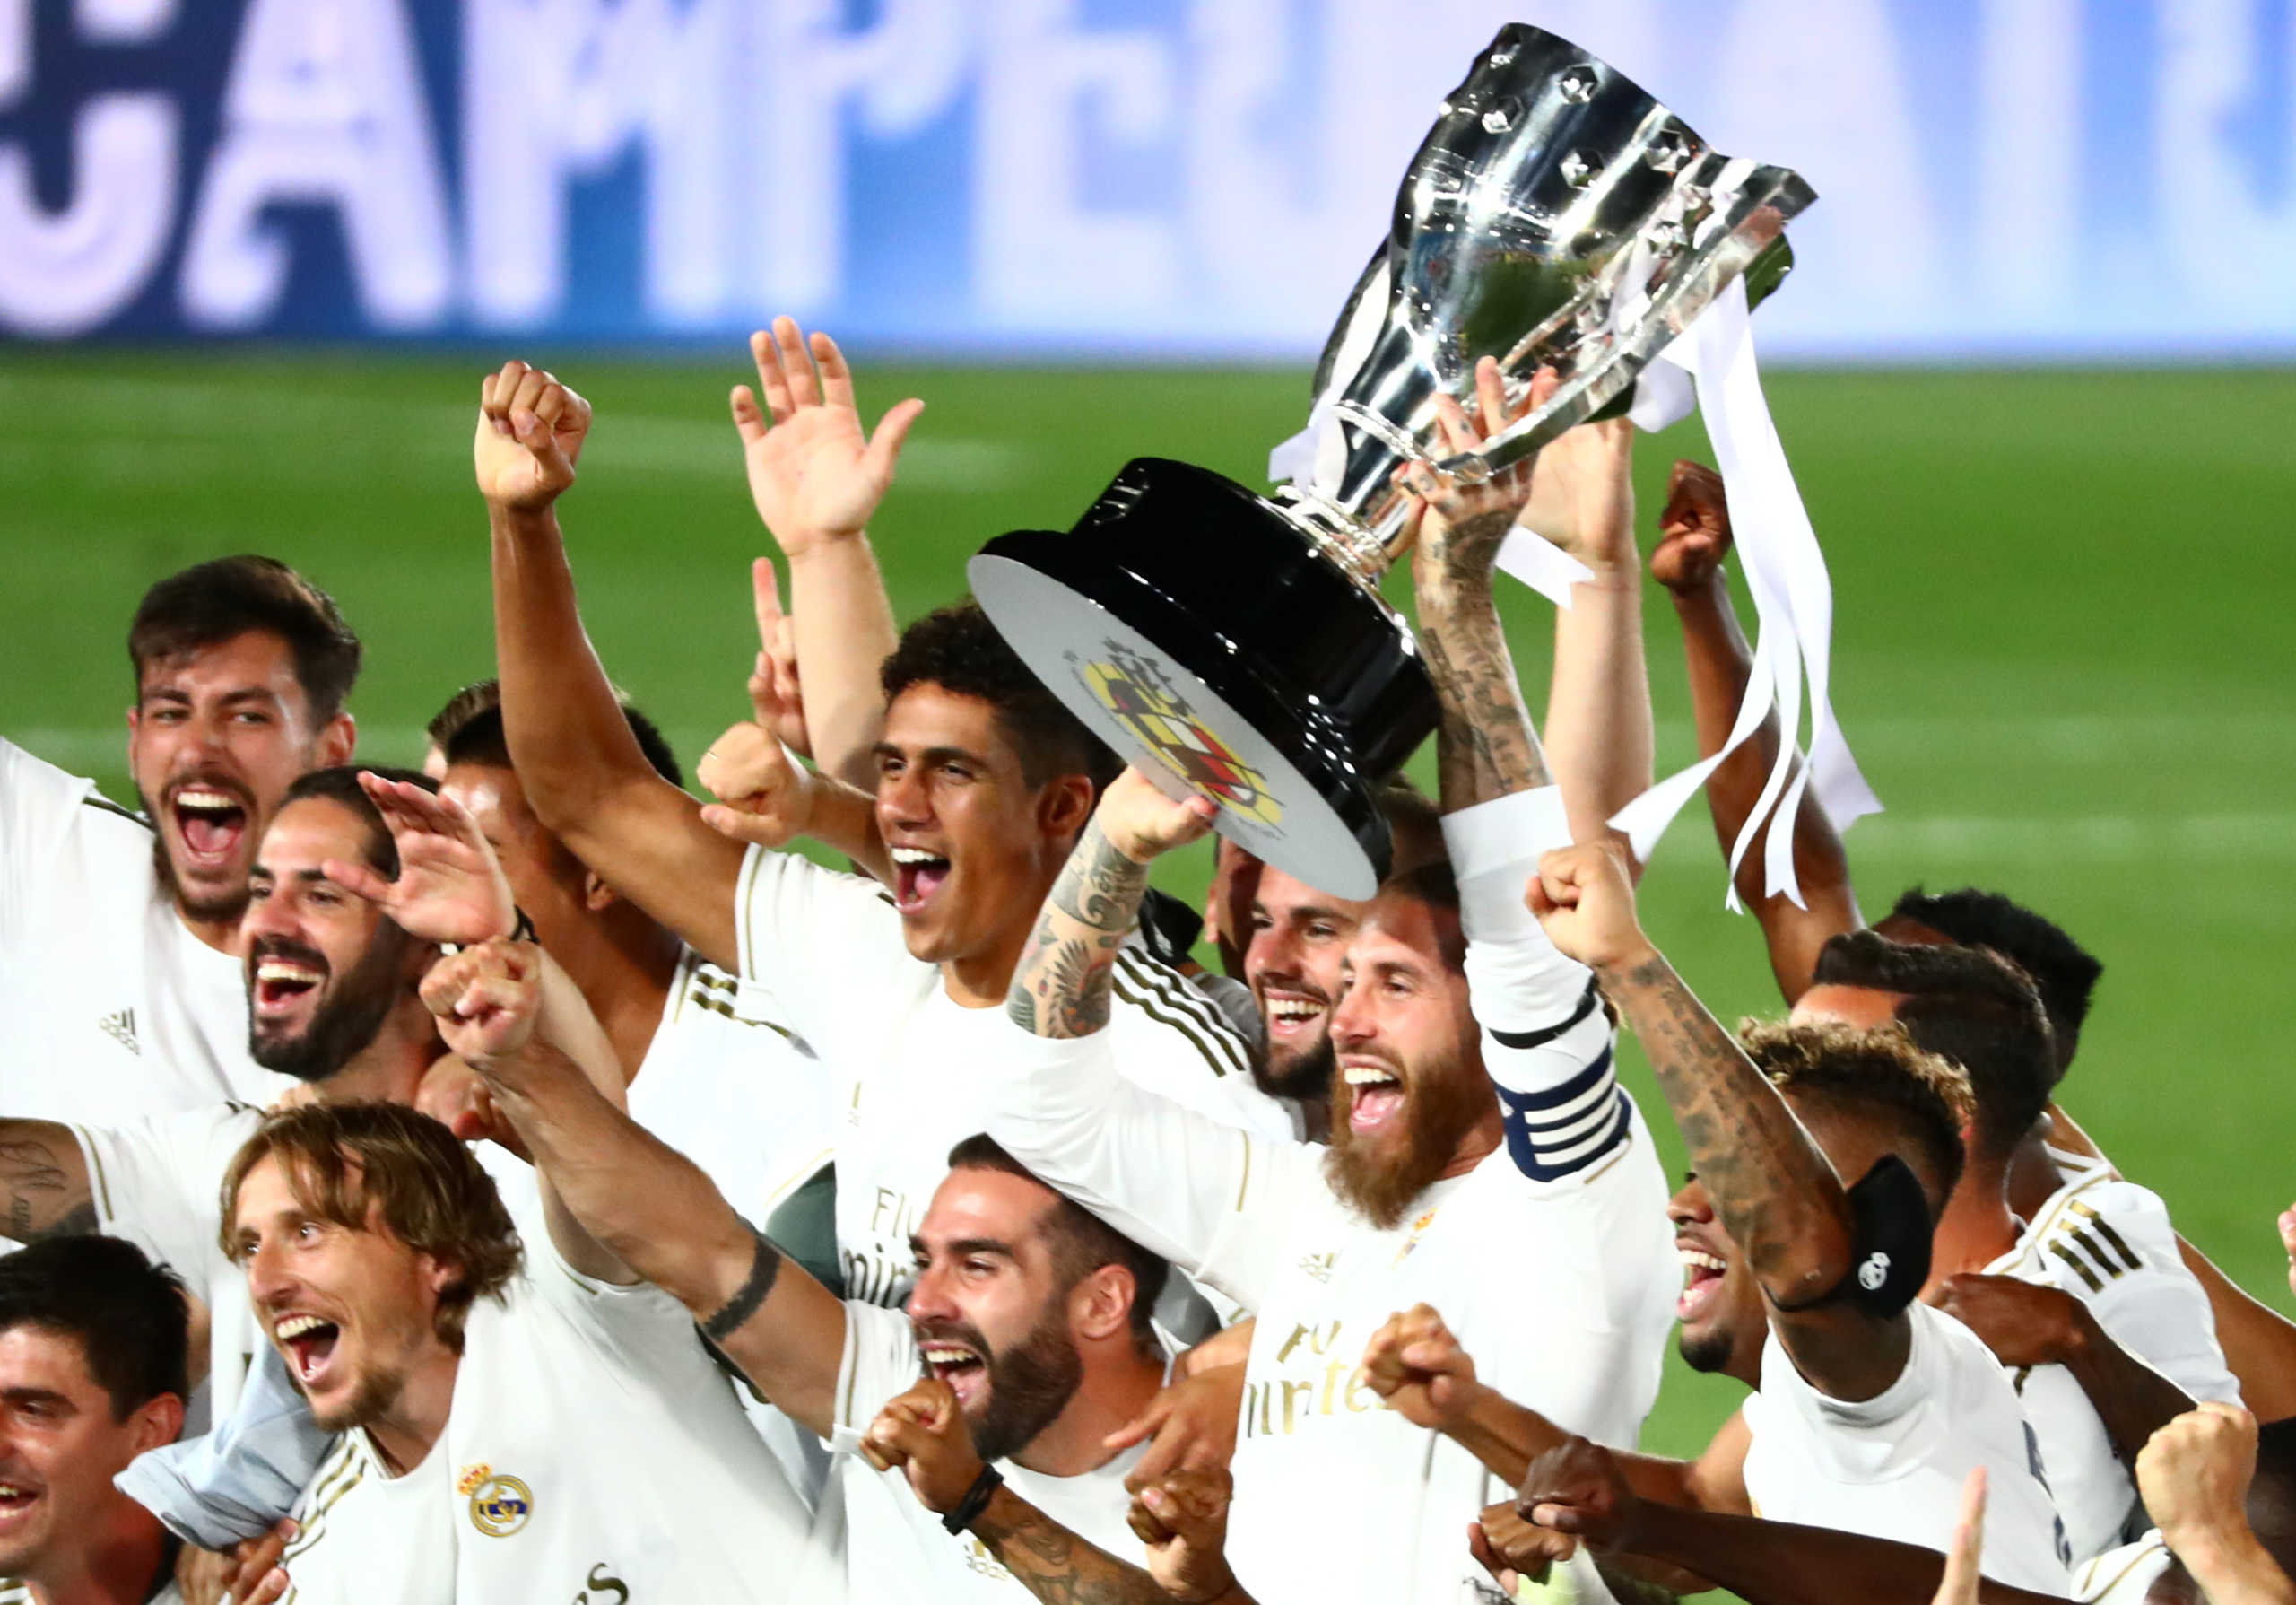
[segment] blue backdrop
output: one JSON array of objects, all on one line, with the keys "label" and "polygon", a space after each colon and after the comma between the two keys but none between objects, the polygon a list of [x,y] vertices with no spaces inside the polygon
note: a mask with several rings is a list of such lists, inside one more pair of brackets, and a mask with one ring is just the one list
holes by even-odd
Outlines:
[{"label": "blue backdrop", "polygon": [[2296,7],[2280,0],[1592,0],[1515,4],[1434,0],[0,0],[0,330],[26,338],[257,336],[452,339],[509,333],[594,341],[716,339],[787,310],[863,345],[952,353],[1301,354],[1319,347],[1441,95],[1498,24],[1517,16],[1569,35],[1639,79],[1724,151],[1802,170],[1822,199],[1794,228],[1801,270],[1761,319],[1766,351],[1804,357],[2172,354],[2284,357],[2296,350]]}]

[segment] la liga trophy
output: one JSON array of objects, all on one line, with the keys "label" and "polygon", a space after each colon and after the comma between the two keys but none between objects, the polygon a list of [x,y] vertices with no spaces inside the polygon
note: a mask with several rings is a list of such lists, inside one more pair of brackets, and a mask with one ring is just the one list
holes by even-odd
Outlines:
[{"label": "la liga trophy", "polygon": [[[1334,896],[1367,899],[1388,868],[1390,842],[1373,793],[1436,727],[1437,702],[1411,629],[1379,595],[1380,576],[1405,553],[1406,500],[1392,481],[1398,465],[1422,461],[1473,478],[1520,461],[1570,427],[1630,401],[1639,374],[1737,276],[1753,298],[1788,262],[1782,229],[1814,196],[1796,173],[1722,156],[1639,86],[1567,41],[1528,25],[1509,24],[1477,57],[1405,172],[1387,237],[1356,284],[1316,376],[1317,467],[1268,498],[1201,467],[1150,457],[1130,461],[1069,531],[1020,530],[992,539],[969,564],[970,587],[996,626],[1038,676],[1100,737],[1175,793],[1190,788],[1220,804],[1218,828],[1263,860]],[[1562,381],[1548,403],[1459,458],[1440,451],[1435,399],[1448,394],[1474,412],[1474,368],[1484,354],[1497,358],[1512,399],[1547,365]]]}]

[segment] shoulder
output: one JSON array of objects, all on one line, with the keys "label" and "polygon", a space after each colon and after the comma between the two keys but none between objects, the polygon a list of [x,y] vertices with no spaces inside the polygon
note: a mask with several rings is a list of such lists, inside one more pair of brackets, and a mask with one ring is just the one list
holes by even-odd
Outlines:
[{"label": "shoulder", "polygon": [[805,1050],[771,988],[763,981],[735,975],[708,962],[691,947],[683,948],[665,1008],[663,1025],[666,1030],[740,1028]]},{"label": "shoulder", "polygon": [[2043,1268],[2067,1290],[2094,1297],[2135,1272],[2171,1270],[2181,1267],[2165,1205],[2151,1191],[2099,1172],[2073,1181],[2053,1196],[2031,1223],[2019,1246],[2026,1263]]},{"label": "shoulder", "polygon": [[1252,1055],[1247,1043],[1218,1006],[1176,969],[1134,946],[1120,950],[1113,969],[1113,993],[1119,1007],[1112,1018],[1127,1045],[1167,1036],[1174,1046],[1192,1054],[1209,1076],[1250,1077]]}]

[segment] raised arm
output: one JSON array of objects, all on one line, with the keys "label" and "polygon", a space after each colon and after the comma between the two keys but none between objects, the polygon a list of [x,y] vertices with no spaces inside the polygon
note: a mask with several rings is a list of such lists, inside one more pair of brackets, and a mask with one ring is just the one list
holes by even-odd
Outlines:
[{"label": "raised arm", "polygon": [[1610,830],[1608,819],[1652,784],[1655,740],[1642,630],[1640,564],[1632,533],[1634,502],[1631,475],[1634,425],[1622,418],[1571,429],[1540,452],[1533,469],[1530,499],[1518,522],[1581,561],[1594,575],[1573,588],[1573,606],[1556,612],[1553,670],[1542,738],[1547,761],[1561,791],[1574,841],[1624,840]]},{"label": "raised arm", "polygon": [[485,382],[474,447],[475,475],[489,511],[498,662],[506,737],[526,795],[539,818],[578,859],[723,969],[738,967],[733,894],[746,847],[704,824],[694,800],[656,773],[641,751],[584,630],[555,510],[556,500],[570,484],[591,417],[589,404],[552,376],[514,361]]},{"label": "raised arm", "polygon": [[[585,1077],[601,1095],[618,1104],[623,1091],[620,1068],[604,1034],[570,980],[531,942],[491,940],[440,958],[424,976],[421,993],[451,1052],[483,1077],[576,1072]],[[560,1257],[575,1271],[605,1282],[626,1285],[639,1278],[569,1211],[546,1170],[537,1175],[546,1226]]]},{"label": "raised arm", "polygon": [[1884,1319],[1856,1299],[1835,1296],[1852,1269],[1853,1219],[1844,1183],[1785,1102],[1648,941],[1637,922],[1632,889],[1617,858],[1605,847],[1581,845],[1546,856],[1530,889],[1531,903],[1558,948],[1587,964],[1639,1035],[1685,1142],[1688,1164],[1703,1181],[1726,1232],[1744,1256],[1770,1307],[1772,1327],[1807,1380],[1831,1397],[1854,1402],[1877,1395],[1900,1375],[1910,1350],[1909,1326],[1901,1310]]},{"label": "raised arm", "polygon": [[[1413,587],[1422,646],[1439,702],[1438,745],[1440,806],[1446,815],[1550,783],[1549,772],[1529,719],[1492,594],[1492,577],[1498,553],[1530,492],[1532,464],[1515,465],[1480,484],[1465,484],[1420,464],[1402,475],[1418,499],[1419,531],[1413,550]],[[1476,368],[1482,420],[1505,420],[1544,403],[1556,387],[1552,371],[1541,371],[1522,409],[1507,408],[1496,363],[1486,357]],[[1479,447],[1484,431],[1447,397],[1437,403],[1448,449],[1456,455]]]},{"label": "raised arm", "polygon": [[552,1193],[584,1232],[631,1274],[653,1283],[683,1304],[709,1339],[786,1414],[826,1439],[833,1423],[835,1386],[842,1358],[845,1319],[842,1304],[741,1217],[700,1168],[638,1125],[563,1053],[485,1056],[477,1065],[500,1112],[519,1134]]},{"label": "raised arm", "polygon": [[791,630],[813,760],[824,772],[865,789],[874,782],[873,746],[882,730],[883,709],[878,670],[897,640],[892,612],[865,528],[891,483],[900,449],[924,403],[905,399],[888,412],[872,438],[863,433],[850,370],[832,338],[816,330],[808,341],[794,320],[786,317],[750,337],[760,388],[736,387],[730,400],[757,511],[790,565]]},{"label": "raised arm", "polygon": [[[1191,1276],[1223,1244],[1220,1287],[1246,1307],[1256,1307],[1271,1266],[1262,1250],[1281,1238],[1265,1212],[1283,1207],[1291,1183],[1319,1171],[1319,1149],[1255,1138],[1132,1082],[1119,1072],[1108,1031],[1115,959],[1137,915],[1153,854],[1202,836],[1213,807],[1202,798],[1174,804],[1136,770],[1127,770],[1108,787],[1041,910],[1007,993],[1006,1014],[1018,1029],[998,1079],[983,1095],[987,1131],[1033,1173]],[[1257,1213],[1262,1230],[1248,1234],[1223,1229]]]},{"label": "raised arm", "polygon": [[[1700,755],[1719,753],[1733,728],[1752,674],[1752,655],[1737,622],[1721,565],[1732,540],[1722,479],[1712,467],[1682,459],[1674,465],[1651,572],[1670,592],[1683,632]],[[1834,935],[1863,927],[1843,843],[1821,802],[1805,791],[1795,823],[1794,863],[1805,906],[1782,896],[1764,896],[1761,854],[1751,851],[1738,867],[1735,890],[1761,921],[1776,980],[1789,1004],[1808,988],[1819,949]],[[1728,855],[1756,805],[1778,755],[1779,735],[1775,714],[1710,774],[1704,789],[1722,851]]]}]

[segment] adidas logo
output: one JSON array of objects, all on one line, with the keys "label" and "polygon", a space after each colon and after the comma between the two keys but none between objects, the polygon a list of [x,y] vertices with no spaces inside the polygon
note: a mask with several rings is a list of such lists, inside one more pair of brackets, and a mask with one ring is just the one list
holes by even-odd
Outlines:
[{"label": "adidas logo", "polygon": [[132,1007],[102,1016],[99,1022],[100,1029],[118,1042],[130,1051],[140,1056],[140,1045],[137,1037],[135,1018],[135,1011]]},{"label": "adidas logo", "polygon": [[1318,1282],[1328,1283],[1334,1272],[1336,1251],[1318,1253],[1312,1252],[1301,1257],[1297,1268]]}]

